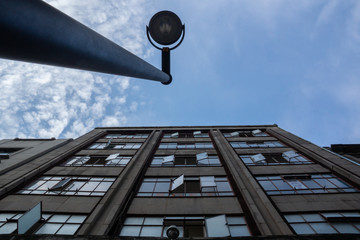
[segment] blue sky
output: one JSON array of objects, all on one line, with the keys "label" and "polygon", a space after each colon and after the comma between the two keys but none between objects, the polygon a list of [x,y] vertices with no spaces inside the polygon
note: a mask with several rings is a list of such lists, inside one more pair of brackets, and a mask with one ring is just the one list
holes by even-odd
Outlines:
[{"label": "blue sky", "polygon": [[277,124],[282,128],[321,146],[337,143],[360,143],[360,1],[329,0],[325,1],[259,0],[255,1],[229,0],[168,1],[163,0],[151,1],[92,0],[86,1],[60,0],[46,0],[52,5],[154,65],[161,67],[160,52],[152,47],[146,39],[145,28],[153,14],[162,10],[170,10],[176,13],[186,25],[186,35],[182,46],[171,52],[172,84],[165,86],[157,82],[83,71],[4,60],[0,60],[0,126],[0,138],[35,137],[75,138],[98,126],[220,125],[234,125]]}]

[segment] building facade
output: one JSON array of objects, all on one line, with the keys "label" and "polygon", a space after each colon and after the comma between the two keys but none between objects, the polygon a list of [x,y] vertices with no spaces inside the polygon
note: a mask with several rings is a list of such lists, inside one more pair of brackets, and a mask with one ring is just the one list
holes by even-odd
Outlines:
[{"label": "building facade", "polygon": [[[43,153],[25,161],[0,174],[0,239],[21,238],[28,235],[37,240],[49,235],[61,239],[91,237],[118,239],[167,238],[167,230],[174,225],[181,238],[306,239],[340,239],[360,239],[360,164],[317,146],[274,125],[254,126],[213,126],[97,128],[73,141],[67,140]],[[41,202],[42,219],[27,222],[28,228],[23,229],[22,221],[30,216],[27,212]],[[4,159],[0,164],[10,164],[15,156],[10,154],[8,159]],[[0,150],[4,149],[0,141]]]}]

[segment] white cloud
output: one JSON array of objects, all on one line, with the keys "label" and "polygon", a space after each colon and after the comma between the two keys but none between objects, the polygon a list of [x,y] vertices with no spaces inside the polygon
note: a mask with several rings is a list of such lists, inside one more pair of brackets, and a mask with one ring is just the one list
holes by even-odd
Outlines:
[{"label": "white cloud", "polygon": [[332,0],[327,2],[326,2],[317,18],[316,25],[321,25],[327,23],[331,17],[335,12],[337,6],[339,2],[338,0]]},{"label": "white cloud", "polygon": [[[130,111],[136,111],[133,104],[126,105],[126,96],[131,93],[129,77],[114,76],[90,72],[5,60],[0,60],[0,127],[0,138],[29,137],[38,137],[42,138],[59,137],[73,138],[102,125],[118,125],[125,124],[128,119],[124,116]],[[144,27],[149,17],[146,12],[151,7],[145,0],[129,1],[110,0],[106,1],[98,0],[81,1],[63,0],[47,0],[48,3],[109,38],[130,51],[142,57],[149,53],[144,44],[147,43]]]}]

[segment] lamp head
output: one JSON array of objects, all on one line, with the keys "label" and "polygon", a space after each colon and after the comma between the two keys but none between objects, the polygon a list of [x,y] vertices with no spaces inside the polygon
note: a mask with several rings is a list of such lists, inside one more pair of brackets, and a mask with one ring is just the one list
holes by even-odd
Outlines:
[{"label": "lamp head", "polygon": [[179,237],[180,233],[179,229],[174,225],[172,225],[166,230],[166,234],[169,239],[177,239]]},{"label": "lamp head", "polygon": [[161,11],[157,13],[151,18],[151,19],[149,23],[149,31],[151,36],[158,44],[165,45],[169,45],[173,44],[179,39],[181,35],[183,30],[183,26],[179,17],[174,13],[170,11]]}]

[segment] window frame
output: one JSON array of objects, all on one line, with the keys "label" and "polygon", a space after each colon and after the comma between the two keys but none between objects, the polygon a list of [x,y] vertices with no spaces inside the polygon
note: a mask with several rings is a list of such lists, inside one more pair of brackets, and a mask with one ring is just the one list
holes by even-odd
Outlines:
[{"label": "window frame", "polygon": [[[169,156],[173,156],[173,155],[164,155],[166,156],[158,155],[154,156],[150,164],[150,167],[221,167],[222,165],[220,158],[217,155],[211,154],[207,156],[209,157],[198,160],[196,159],[196,155],[176,154],[174,154],[174,157],[175,158],[173,162],[164,163],[162,159]],[[184,164],[180,164],[179,162],[182,162],[183,160]]]},{"label": "window frame", "polygon": [[280,165],[290,165],[295,164],[293,165],[311,164],[315,164],[313,161],[298,153],[298,156],[296,157],[291,158],[290,161],[284,158],[283,153],[260,153],[265,157],[265,161],[257,163],[252,160],[250,157],[255,155],[245,154],[238,154],[239,158],[243,161],[245,165],[250,166],[261,166]]},{"label": "window frame", "polygon": [[[38,222],[25,233],[28,234],[35,234],[47,224],[56,224],[61,225],[54,233],[50,233],[55,235],[59,234],[64,235],[74,235],[79,230],[81,226],[85,221],[88,216],[83,214],[55,213],[51,213],[44,212],[42,215],[42,219]],[[16,224],[16,228],[11,232],[4,233],[0,233],[0,237],[3,234],[15,234],[17,231],[17,220],[25,214],[22,212],[11,212],[13,213],[5,212],[0,212],[0,231],[6,224],[11,223]],[[78,226],[74,232],[66,234],[65,232],[57,233],[65,227],[69,226]],[[56,217],[60,217],[61,216],[67,216],[64,222],[58,221],[51,220]],[[12,217],[4,221],[1,215],[8,215]],[[80,222],[79,217],[83,218]],[[78,218],[78,220],[73,220],[74,218]],[[44,234],[50,234],[49,232]]]},{"label": "window frame", "polygon": [[[42,176],[33,181],[29,184],[27,184],[17,191],[16,194],[33,195],[55,195],[78,196],[104,196],[110,188],[117,178],[113,177],[91,177],[69,176]],[[51,190],[51,188],[55,186],[66,179],[71,179],[65,185],[58,189]]]},{"label": "window frame", "polygon": [[350,193],[359,192],[358,189],[335,175],[325,173],[327,174],[313,174],[299,175],[295,174],[285,175],[275,175],[257,176],[255,177],[259,184],[263,189],[267,195],[287,195],[310,194],[322,194],[345,193]]},{"label": "window frame", "polygon": [[229,142],[231,146],[235,149],[252,148],[284,148],[287,146],[278,140],[266,140],[264,141],[233,141]]},{"label": "window frame", "polygon": [[[200,183],[200,177],[211,177],[209,176],[196,176],[198,177],[185,176],[183,184],[181,185],[173,191],[170,191],[172,182],[179,177],[145,177],[140,185],[136,195],[138,197],[221,197],[234,196],[234,191],[228,178],[223,176],[214,176],[216,185],[215,187],[210,187],[202,189]],[[194,189],[199,189],[199,191],[194,192]]]},{"label": "window frame", "polygon": [[[244,216],[240,214],[235,214],[233,215],[213,215],[203,216],[199,215],[193,216],[184,215],[180,216],[158,216],[150,215],[134,216],[130,215],[125,218],[121,226],[118,236],[123,237],[152,237],[161,238],[159,237],[167,238],[166,231],[169,226],[173,225],[177,226],[180,231],[179,238],[200,238],[217,237],[215,236],[208,236],[208,232],[207,219],[220,216],[224,216],[227,223],[224,227],[226,227],[229,231],[230,237],[251,236],[251,232],[248,224],[247,224]],[[158,235],[142,235],[143,227],[150,228],[148,227],[160,228],[161,226],[161,231],[157,230],[160,234]],[[230,227],[247,228],[247,234],[241,235],[231,235]],[[201,236],[188,235],[189,229],[194,226],[202,230],[203,235]],[[132,227],[138,233],[135,235],[126,235],[122,234],[124,227]]]},{"label": "window frame", "polygon": [[[130,156],[120,155],[120,153],[117,153],[118,156],[115,158],[110,160],[106,160],[112,155],[116,155],[115,154],[107,155],[108,156],[100,155],[89,155],[83,156],[77,155],[73,156],[65,161],[65,162],[61,164],[61,166],[70,167],[125,167],[131,161],[132,157]],[[85,157],[89,157],[89,159],[85,162],[81,162],[81,159]],[[116,162],[114,164],[110,164],[111,160]],[[77,162],[79,161],[80,163]]]},{"label": "window frame", "polygon": [[187,150],[202,149],[214,149],[214,146],[212,142],[196,142],[192,143],[186,142],[187,143],[167,142],[161,142],[159,145],[158,150]]},{"label": "window frame", "polygon": [[[284,214],[284,217],[289,226],[292,228],[295,233],[300,235],[307,234],[360,234],[360,211],[348,211],[328,212],[324,212],[308,212],[292,213]],[[347,232],[339,229],[339,224],[344,224],[358,231],[356,232]],[[350,215],[357,215],[355,221]],[[326,215],[333,216],[331,220],[329,219],[332,217],[326,217]],[[324,230],[326,228],[331,231],[325,232]],[[319,226],[321,223],[323,227],[320,229]],[[308,232],[300,232],[301,230],[304,231],[306,230]],[[339,218],[337,222],[335,218]],[[322,232],[320,231],[322,228]]]}]

